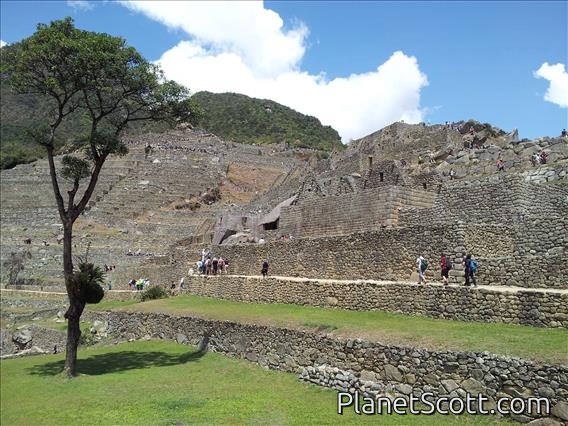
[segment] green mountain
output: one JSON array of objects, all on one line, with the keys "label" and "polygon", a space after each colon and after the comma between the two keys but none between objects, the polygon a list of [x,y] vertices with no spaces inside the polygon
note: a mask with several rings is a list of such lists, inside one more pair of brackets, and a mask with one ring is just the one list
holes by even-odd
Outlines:
[{"label": "green mountain", "polygon": [[255,144],[287,143],[291,146],[331,151],[335,149],[343,149],[339,134],[331,126],[323,126],[317,118],[305,115],[271,100],[256,99],[241,94],[231,93],[216,94],[208,92],[199,92],[192,96],[204,111],[204,117],[199,126],[222,138],[240,143]]},{"label": "green mountain", "polygon": [[[344,148],[337,132],[329,126],[322,126],[317,118],[304,115],[273,101],[256,99],[237,94],[214,94],[206,92],[199,92],[193,96],[205,111],[205,116],[199,127],[211,132],[224,139],[250,144],[265,144],[286,142],[293,147],[313,148],[328,151]],[[0,79],[0,169],[12,168],[18,164],[30,162],[44,156],[44,149],[27,138],[27,129],[44,127],[45,123],[40,118],[48,112],[50,107],[42,97],[35,95],[23,95],[14,92],[4,76]],[[61,129],[58,145],[62,147],[69,141],[67,136],[76,135],[81,126],[81,120],[79,116],[74,120],[64,124]],[[162,132],[168,128],[162,123],[146,123],[131,129],[132,133]]]}]

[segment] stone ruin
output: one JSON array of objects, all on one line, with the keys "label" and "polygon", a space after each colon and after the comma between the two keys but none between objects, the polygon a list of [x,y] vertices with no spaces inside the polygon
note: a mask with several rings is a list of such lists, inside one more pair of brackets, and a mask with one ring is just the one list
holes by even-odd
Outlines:
[{"label": "stone ruin", "polygon": [[[375,309],[470,321],[522,323],[544,327],[568,328],[568,275],[563,265],[568,245],[568,139],[546,138],[520,142],[516,130],[508,133],[474,122],[474,137],[455,124],[427,126],[396,123],[350,144],[345,151],[325,157],[312,150],[290,149],[286,146],[246,146],[205,133],[187,129],[160,135],[147,135],[129,140],[130,154],[107,162],[88,210],[75,226],[74,249],[78,255],[89,246],[93,262],[117,266],[107,277],[116,289],[126,289],[129,279],[143,276],[158,284],[178,283],[205,247],[229,260],[231,275],[257,276],[262,259],[270,258],[270,275],[301,278],[305,281],[270,278],[265,283],[253,278],[219,277],[217,281],[192,278],[187,285],[194,294],[264,303],[294,303],[368,310]],[[1,172],[2,261],[24,244],[33,254],[15,288],[62,290],[60,231],[44,160]],[[427,279],[438,278],[438,259],[442,252],[452,257],[451,283],[461,284],[463,272],[459,263],[463,252],[471,252],[479,261],[478,282],[491,288],[477,290],[424,288],[406,284],[414,279],[415,259],[420,253],[431,261]],[[288,359],[277,347],[269,360],[252,354],[260,364],[289,370],[291,365],[303,367],[302,377],[317,383],[342,383],[362,367],[334,360],[336,370],[307,368],[300,355]],[[528,385],[536,394],[553,392],[558,414],[562,412],[568,392],[566,367],[549,367],[541,378],[537,365],[533,382],[506,384],[512,392]],[[402,359],[410,364],[396,367],[399,376],[388,379],[392,392],[423,391],[431,380],[410,372],[413,359],[398,356],[405,348],[386,348],[383,369],[394,367]],[[431,370],[436,380],[453,380],[464,390],[472,379],[495,392],[503,392],[503,382],[482,376],[476,362],[503,363],[503,369],[517,361],[467,354],[467,376],[460,382],[447,371]],[[367,342],[333,342],[346,357]],[[531,156],[544,151],[547,155],[547,164],[531,165]],[[266,333],[261,340],[281,332],[252,330],[253,334]],[[335,359],[318,344],[322,359]],[[503,159],[506,170],[498,172],[495,163]],[[299,336],[300,341],[310,347],[312,337]],[[385,372],[375,365],[372,374],[378,377]],[[150,336],[165,334],[162,324]],[[147,156],[144,149],[149,143],[154,148]],[[357,387],[366,385],[357,375]],[[434,355],[460,358],[460,354]],[[559,385],[552,377],[562,375]],[[542,379],[542,393],[536,382]]]}]

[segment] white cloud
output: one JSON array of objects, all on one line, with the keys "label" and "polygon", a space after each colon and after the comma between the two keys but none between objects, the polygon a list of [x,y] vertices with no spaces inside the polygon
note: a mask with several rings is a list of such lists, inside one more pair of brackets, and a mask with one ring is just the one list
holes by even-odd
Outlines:
[{"label": "white cloud", "polygon": [[191,37],[164,53],[158,61],[168,77],[185,85],[193,91],[230,92],[242,93],[252,97],[272,99],[305,114],[316,116],[325,125],[332,125],[340,134],[344,142],[367,135],[395,121],[403,119],[407,122],[422,121],[423,113],[420,108],[420,90],[428,84],[426,76],[420,71],[416,58],[410,57],[399,51],[392,54],[390,58],[380,58],[384,62],[374,70],[341,78],[327,79],[324,74],[313,75],[301,70],[300,63],[306,51],[306,42],[309,32],[302,22],[287,30],[279,15],[263,6],[263,2],[208,2],[160,2],[134,1],[121,3],[132,10],[141,12],[173,29],[181,29]]},{"label": "white cloud", "polygon": [[92,10],[94,9],[94,5],[89,2],[90,1],[84,0],[67,0],[67,5],[77,10],[88,11],[88,10]]},{"label": "white cloud", "polygon": [[1,48],[7,45],[7,43],[5,41],[1,40],[0,41],[0,48]]},{"label": "white cloud", "polygon": [[549,86],[544,97],[545,100],[558,105],[564,108],[568,108],[568,73],[566,72],[565,65],[560,63],[554,65],[550,65],[546,61],[538,70],[533,73],[536,78],[543,78],[549,81]]}]

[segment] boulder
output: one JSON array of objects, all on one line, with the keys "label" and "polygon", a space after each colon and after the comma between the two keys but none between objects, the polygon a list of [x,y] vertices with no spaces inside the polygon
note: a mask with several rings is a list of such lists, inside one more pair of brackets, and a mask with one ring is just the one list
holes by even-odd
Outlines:
[{"label": "boulder", "polygon": [[390,381],[402,382],[402,375],[398,368],[392,365],[388,364],[386,364],[384,368],[385,380]]},{"label": "boulder", "polygon": [[187,342],[188,340],[185,334],[181,333],[177,333],[176,338],[176,342],[179,344],[183,344]]},{"label": "boulder", "polygon": [[27,349],[30,345],[32,341],[32,333],[30,329],[24,329],[17,332],[12,336],[12,340],[17,346],[19,350]]},{"label": "boulder", "polygon": [[568,421],[568,402],[564,401],[560,401],[552,408],[551,413],[552,415],[565,421]]},{"label": "boulder", "polygon": [[468,393],[474,395],[483,394],[485,393],[485,389],[484,385],[477,380],[473,378],[469,378],[461,382],[460,387],[466,391]]}]

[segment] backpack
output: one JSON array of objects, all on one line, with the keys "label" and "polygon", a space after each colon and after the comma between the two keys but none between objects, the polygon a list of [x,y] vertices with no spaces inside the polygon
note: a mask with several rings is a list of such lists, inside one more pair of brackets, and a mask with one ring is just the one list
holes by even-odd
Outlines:
[{"label": "backpack", "polygon": [[428,261],[425,259],[423,259],[420,266],[421,271],[424,272],[428,267]]},{"label": "backpack", "polygon": [[470,271],[474,273],[477,271],[478,267],[478,265],[477,260],[472,259],[470,262]]},{"label": "backpack", "polygon": [[447,256],[446,259],[446,268],[447,270],[451,270],[453,266],[451,261]]}]

